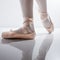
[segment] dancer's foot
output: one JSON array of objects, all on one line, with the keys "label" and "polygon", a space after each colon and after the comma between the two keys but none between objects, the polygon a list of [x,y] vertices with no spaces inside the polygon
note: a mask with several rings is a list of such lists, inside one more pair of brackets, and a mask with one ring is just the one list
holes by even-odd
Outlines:
[{"label": "dancer's foot", "polygon": [[15,38],[28,39],[34,39],[35,35],[35,32],[33,22],[32,18],[26,18],[23,24],[23,28],[22,26],[20,29],[12,31],[7,32],[3,32],[2,34],[2,38]]},{"label": "dancer's foot", "polygon": [[41,17],[43,25],[49,33],[53,32],[54,28],[53,24],[50,17],[49,18],[48,14],[44,13],[41,13]]}]

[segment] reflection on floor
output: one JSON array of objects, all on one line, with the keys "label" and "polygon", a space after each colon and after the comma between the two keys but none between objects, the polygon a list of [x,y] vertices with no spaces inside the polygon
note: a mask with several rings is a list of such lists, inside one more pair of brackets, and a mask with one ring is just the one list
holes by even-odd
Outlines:
[{"label": "reflection on floor", "polygon": [[4,39],[0,38],[0,60],[60,60],[60,46],[59,48],[60,43],[59,39],[60,39],[59,35],[60,35],[59,29],[56,29],[52,34],[44,33],[37,33],[36,38],[33,40],[27,40],[13,39],[15,40],[11,39]]}]

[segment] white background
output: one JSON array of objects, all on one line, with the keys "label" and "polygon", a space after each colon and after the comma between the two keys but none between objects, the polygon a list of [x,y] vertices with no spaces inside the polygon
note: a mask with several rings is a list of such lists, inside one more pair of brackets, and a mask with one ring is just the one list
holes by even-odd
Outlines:
[{"label": "white background", "polygon": [[[0,0],[0,27],[20,27],[22,24],[23,20],[22,13],[21,9],[20,2],[19,0]],[[60,0],[47,0],[47,6],[48,12],[51,17],[55,27],[58,28],[60,28]],[[38,5],[37,5],[35,0],[34,1],[34,19],[35,27],[38,28],[42,27],[41,21],[39,15],[38,9]]]}]

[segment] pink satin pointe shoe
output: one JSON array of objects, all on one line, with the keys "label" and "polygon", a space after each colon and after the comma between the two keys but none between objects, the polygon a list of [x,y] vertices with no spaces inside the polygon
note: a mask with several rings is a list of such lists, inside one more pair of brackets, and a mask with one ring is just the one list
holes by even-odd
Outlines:
[{"label": "pink satin pointe shoe", "polygon": [[25,18],[25,20],[23,24],[23,25],[24,26],[19,29],[13,31],[13,30],[7,32],[3,32],[2,34],[2,38],[14,38],[27,39],[34,39],[35,37],[35,30],[34,29],[33,22],[32,18]]}]

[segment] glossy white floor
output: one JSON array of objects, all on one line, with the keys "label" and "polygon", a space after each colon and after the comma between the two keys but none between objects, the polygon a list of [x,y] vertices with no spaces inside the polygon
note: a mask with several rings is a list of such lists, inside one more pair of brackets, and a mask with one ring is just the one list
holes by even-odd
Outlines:
[{"label": "glossy white floor", "polygon": [[[2,37],[0,37],[0,60],[60,60],[60,29],[55,29],[55,31],[51,34],[49,34],[45,31],[47,30],[40,29],[36,29],[36,38],[33,40],[27,40],[13,39],[15,40],[9,39],[2,39]],[[0,28],[0,35],[1,33],[1,32],[5,31],[9,28]]]}]

